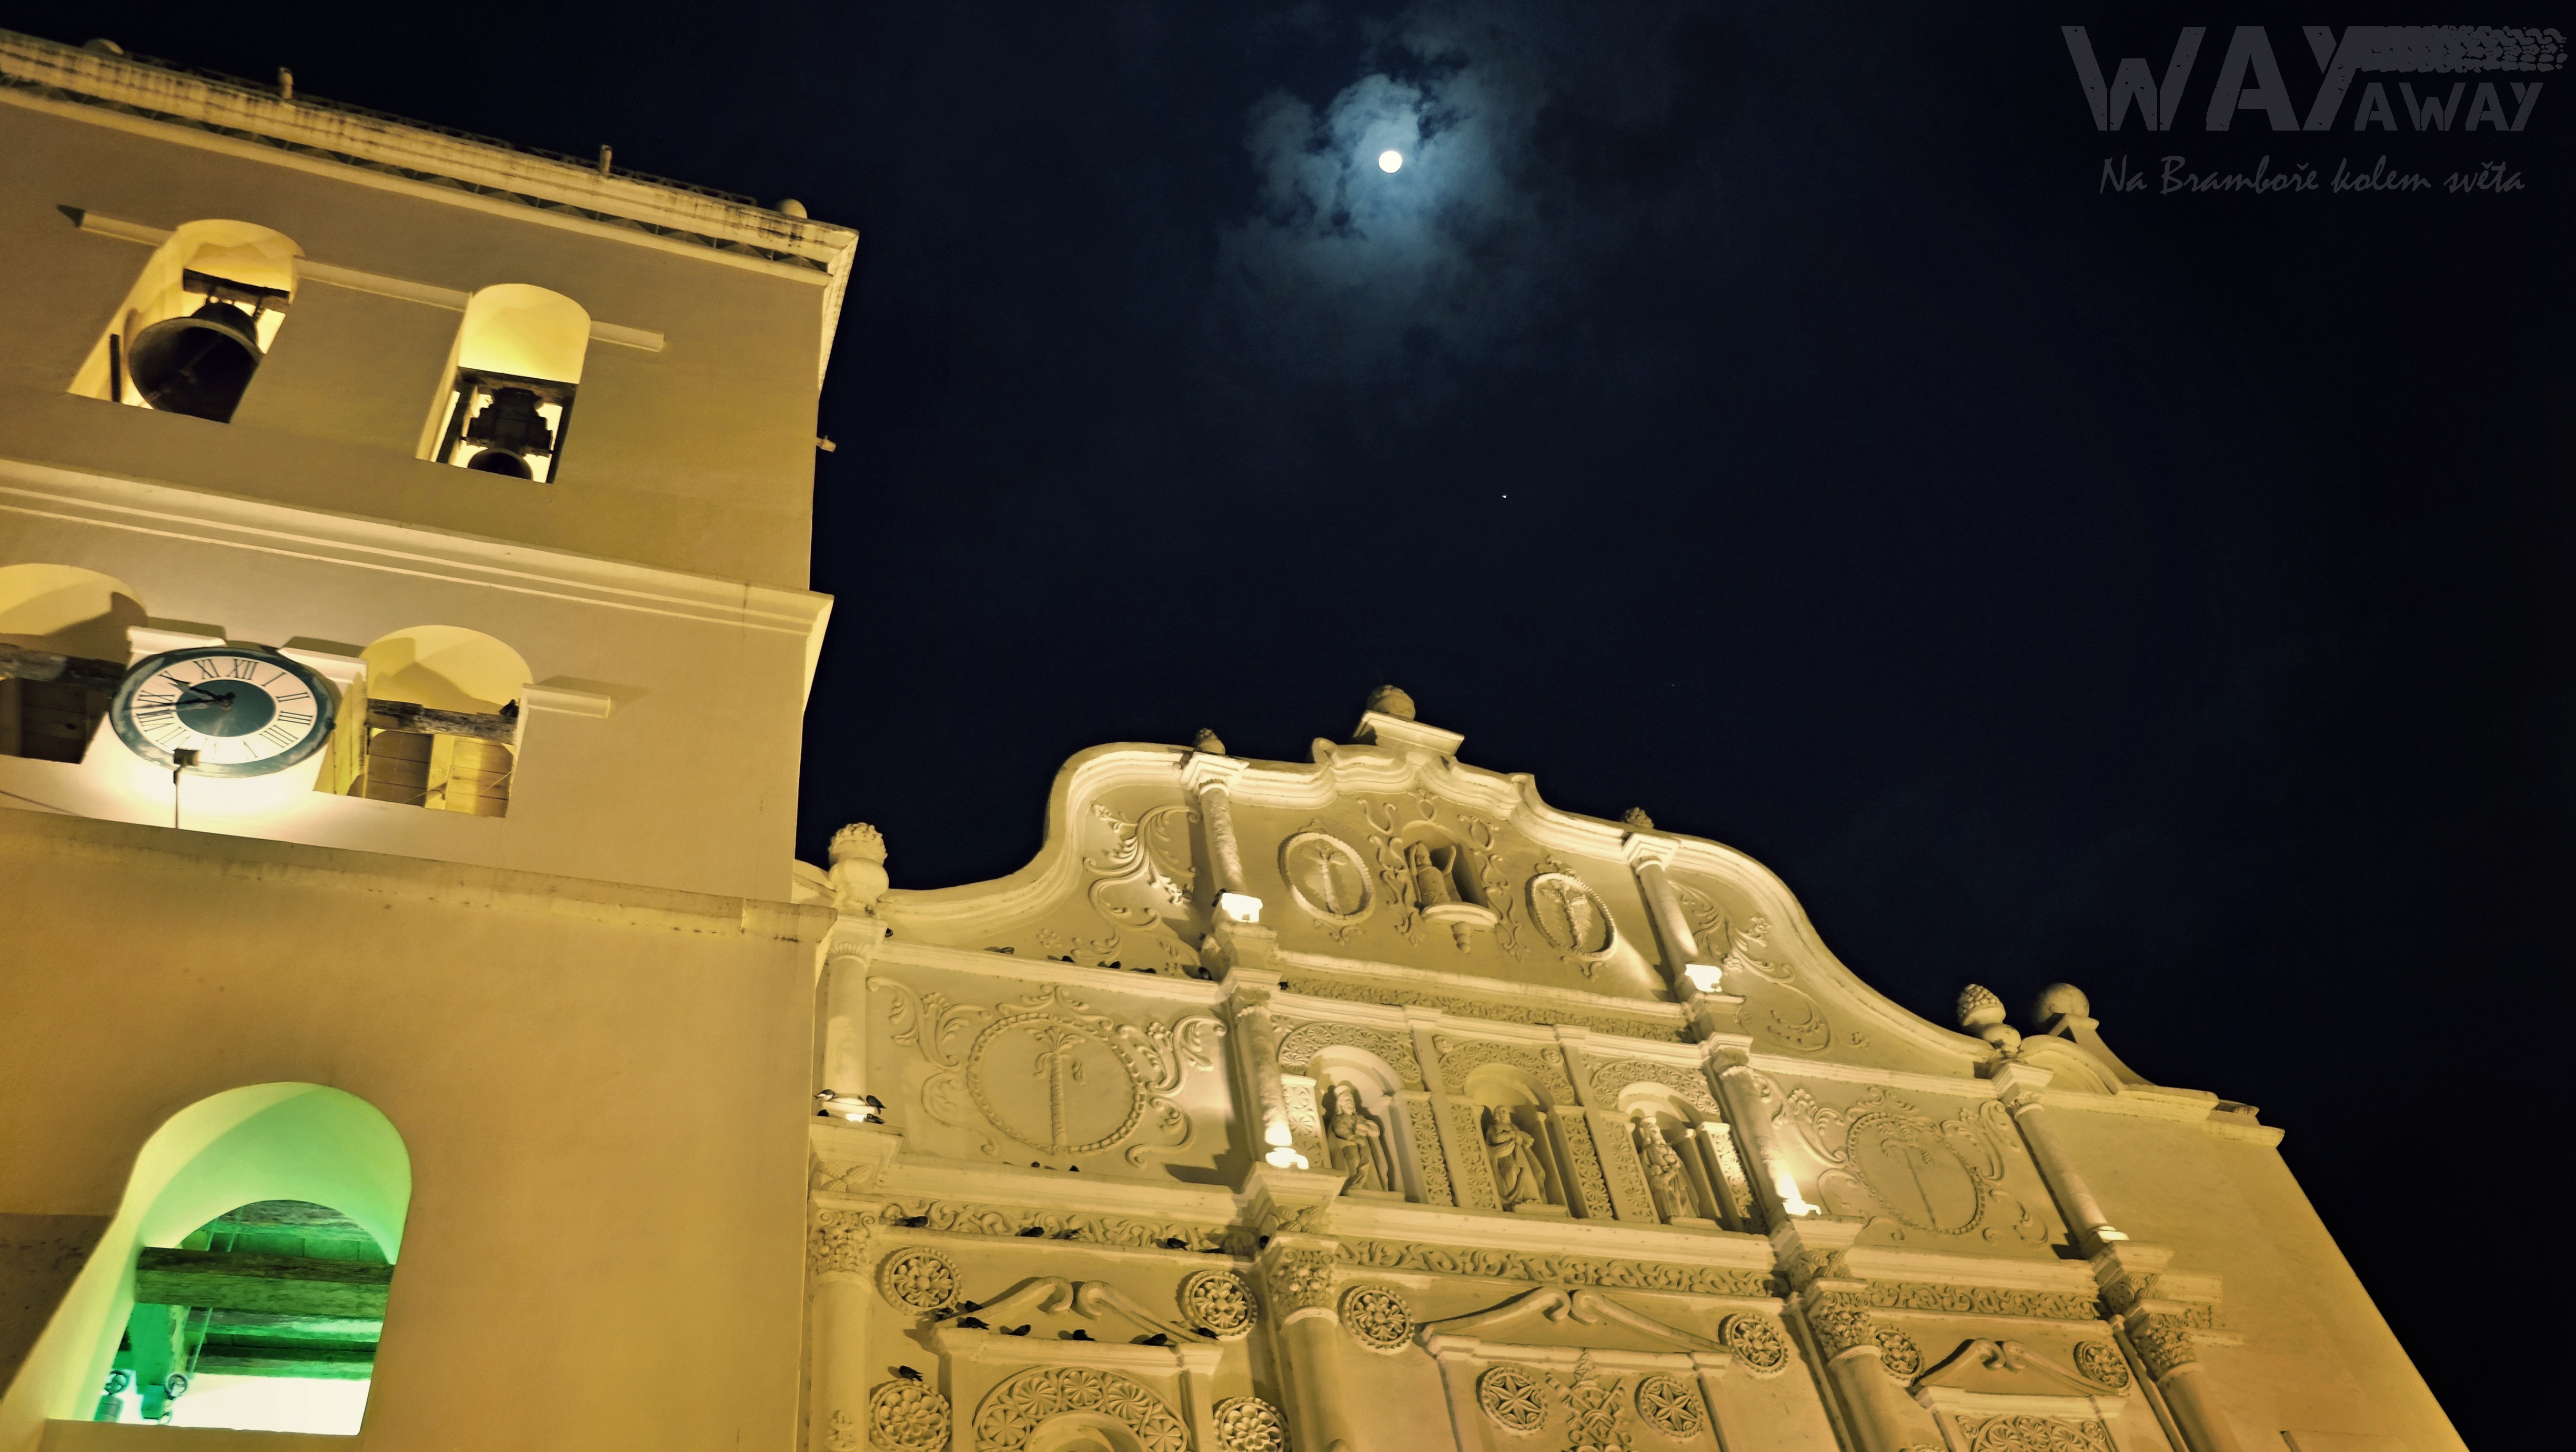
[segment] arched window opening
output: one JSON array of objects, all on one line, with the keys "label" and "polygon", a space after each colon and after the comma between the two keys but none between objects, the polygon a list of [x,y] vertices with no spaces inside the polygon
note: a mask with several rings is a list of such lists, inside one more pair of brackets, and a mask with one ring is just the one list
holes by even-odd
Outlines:
[{"label": "arched window opening", "polygon": [[548,483],[560,472],[570,414],[581,376],[591,325],[587,312],[567,297],[526,284],[501,284],[476,292],[468,304],[431,458],[466,469]]},{"label": "arched window opening", "polygon": [[136,1255],[133,1308],[92,1420],[156,1422],[174,1425],[355,1433],[362,1417],[393,1270],[382,1246],[353,1217],[310,1201],[278,1200],[244,1204],[210,1221],[169,1248],[144,1247]]},{"label": "arched window opening", "polygon": [[32,1395],[47,1419],[140,1421],[278,1431],[357,1432],[372,1379],[373,1355],[400,1258],[412,1186],[409,1153],[391,1123],[374,1106],[341,1090],[309,1083],[269,1083],[231,1089],[173,1114],[140,1148],[115,1215],[23,1362],[12,1395]]},{"label": "arched window opening", "polygon": [[506,816],[518,739],[520,694],[531,674],[518,652],[493,637],[461,627],[430,625],[394,632],[366,648],[363,692],[343,706],[344,737],[334,744],[332,766],[318,781],[319,790],[484,817]]},{"label": "arched window opening", "polygon": [[208,220],[182,224],[155,252],[72,385],[76,394],[220,422],[229,422],[260,363],[274,345],[295,288],[300,248],[277,231],[238,221]]},{"label": "arched window opening", "polygon": [[95,736],[131,653],[126,630],[145,623],[146,611],[131,589],[112,577],[76,567],[46,564],[0,566],[0,754],[77,764]]}]

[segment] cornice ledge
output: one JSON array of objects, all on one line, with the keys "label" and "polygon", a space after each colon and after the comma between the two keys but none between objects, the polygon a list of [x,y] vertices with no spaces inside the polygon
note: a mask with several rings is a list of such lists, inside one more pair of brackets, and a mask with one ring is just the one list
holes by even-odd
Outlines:
[{"label": "cornice ledge", "polygon": [[1223,1002],[1226,993],[1218,983],[1068,963],[972,948],[890,939],[881,944],[871,964],[876,974],[895,966],[983,975],[1020,982],[1056,984],[1079,990],[1114,991],[1205,1008]]},{"label": "cornice ledge", "polygon": [[364,516],[296,506],[171,484],[0,459],[0,510],[352,566],[453,580],[606,607],[662,614],[802,636],[813,635],[829,612],[831,597],[808,591],[712,576]]},{"label": "cornice ledge", "polygon": [[1332,1235],[1461,1249],[1499,1249],[1527,1255],[1568,1255],[1770,1272],[1774,1261],[1769,1241],[1759,1236],[1727,1232],[1690,1232],[1611,1221],[1539,1219],[1500,1212],[1459,1210],[1448,1207],[1359,1201],[1345,1196],[1332,1207]]},{"label": "cornice ledge", "polygon": [[232,877],[257,876],[274,885],[385,896],[447,906],[511,911],[637,930],[820,943],[838,915],[827,906],[722,896],[509,869],[23,810],[0,810],[0,861],[14,857],[95,862],[126,870],[192,870]]},{"label": "cornice ledge", "polygon": [[1855,1246],[1841,1253],[1854,1274],[1865,1280],[1914,1282],[2007,1290],[2029,1290],[2092,1297],[2097,1288],[2094,1276],[2084,1262],[2010,1260],[1949,1252]]},{"label": "cornice ledge", "polygon": [[988,1209],[1109,1215],[1138,1220],[1219,1227],[1237,1224],[1235,1196],[1223,1188],[1121,1180],[1117,1178],[938,1159],[907,1152],[897,1156],[879,1176],[874,1194],[889,1200],[946,1202]]}]

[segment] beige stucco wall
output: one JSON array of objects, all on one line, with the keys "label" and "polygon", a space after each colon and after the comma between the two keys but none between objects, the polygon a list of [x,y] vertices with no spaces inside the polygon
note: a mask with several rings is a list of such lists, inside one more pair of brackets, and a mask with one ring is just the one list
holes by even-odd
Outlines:
[{"label": "beige stucco wall", "polygon": [[[0,919],[11,926],[0,979],[0,1207],[20,1216],[103,1217],[115,1214],[135,1152],[165,1119],[198,1099],[242,1085],[298,1080],[345,1089],[388,1115],[409,1149],[415,1185],[365,1431],[373,1448],[778,1447],[794,1434],[798,1377],[804,1101],[810,1036],[813,910],[0,811]],[[83,1417],[97,1392],[89,1348],[59,1334],[0,1405],[0,1448],[31,1447],[42,1416]],[[59,1311],[20,1304],[6,1314],[42,1316],[71,1332]]]}]

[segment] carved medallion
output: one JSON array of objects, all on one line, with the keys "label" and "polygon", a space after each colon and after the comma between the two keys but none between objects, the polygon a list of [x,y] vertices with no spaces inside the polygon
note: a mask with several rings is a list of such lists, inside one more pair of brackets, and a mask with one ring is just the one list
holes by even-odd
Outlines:
[{"label": "carved medallion", "polygon": [[1904,1332],[1893,1327],[1881,1326],[1874,1331],[1874,1338],[1881,1351],[1882,1365],[1889,1374],[1900,1380],[1910,1380],[1922,1369],[1922,1356],[1919,1346]]},{"label": "carved medallion", "polygon": [[1238,1272],[1222,1269],[1197,1271],[1182,1282],[1178,1297],[1184,1323],[1226,1340],[1239,1339],[1252,1331],[1258,1309],[1249,1280]]},{"label": "carved medallion", "polygon": [[1325,832],[1309,829],[1290,836],[1280,849],[1280,870],[1296,903],[1308,913],[1333,925],[1352,925],[1367,917],[1375,905],[1370,868],[1355,847]]},{"label": "carved medallion", "polygon": [[1034,1430],[1061,1413],[1076,1411],[1103,1415],[1118,1421],[1134,1434],[1145,1452],[1190,1452],[1186,1426],[1153,1392],[1131,1378],[1088,1367],[1047,1367],[1023,1371],[1002,1383],[986,1396],[975,1417],[974,1426],[979,1452],[1013,1452],[1026,1446]]},{"label": "carved medallion", "polygon": [[1277,1408],[1257,1397],[1245,1396],[1219,1400],[1213,1408],[1213,1418],[1222,1452],[1288,1452],[1289,1445],[1283,1416]]},{"label": "carved medallion", "polygon": [[1956,1236],[1988,1226],[1989,1212],[1998,1201],[2011,1205],[2016,1215],[2009,1228],[2027,1239],[2043,1239],[2046,1231],[2001,1185],[2008,1170],[2007,1149],[2014,1138],[2008,1118],[1989,1100],[1938,1123],[1885,1088],[1871,1088],[1847,1111],[1820,1104],[1804,1087],[1793,1091],[1782,1117],[1797,1130],[1809,1149],[1831,1166],[1818,1181],[1823,1199],[1838,1213],[1893,1220],[1902,1228]]},{"label": "carved medallion", "polygon": [[1411,1340],[1414,1324],[1409,1305],[1395,1288],[1381,1284],[1362,1284],[1347,1291],[1340,1302],[1340,1316],[1345,1329],[1364,1346],[1379,1353],[1402,1350]]},{"label": "carved medallion", "polygon": [[1560,952],[1586,962],[1596,962],[1610,955],[1617,943],[1617,932],[1605,902],[1574,874],[1560,869],[1534,873],[1526,887],[1531,920],[1543,938]]},{"label": "carved medallion", "polygon": [[2126,1390],[2131,1383],[2132,1377],[2125,1359],[2114,1344],[2106,1341],[2088,1339],[2077,1342],[2073,1350],[2073,1360],[2079,1372],[2093,1382],[2117,1390]]},{"label": "carved medallion", "polygon": [[1635,1397],[1637,1413],[1648,1425],[1673,1439],[1695,1438],[1704,1426],[1705,1412],[1698,1390],[1677,1377],[1659,1373],[1649,1375],[1640,1382]]},{"label": "carved medallion", "polygon": [[1507,1431],[1524,1434],[1538,1431],[1546,1419],[1550,1398],[1548,1387],[1519,1368],[1508,1365],[1499,1365],[1486,1370],[1477,1381],[1478,1402],[1485,1415]]},{"label": "carved medallion", "polygon": [[957,1268],[945,1255],[925,1247],[905,1247],[888,1257],[879,1269],[878,1287],[888,1301],[899,1307],[919,1313],[934,1312],[956,1303],[959,1283]]},{"label": "carved medallion", "polygon": [[871,1394],[869,1405],[870,1441],[885,1452],[936,1452],[948,1444],[952,1415],[947,1399],[920,1382],[892,1380],[880,1384]]},{"label": "carved medallion", "polygon": [[1787,1348],[1778,1331],[1763,1317],[1748,1312],[1728,1316],[1720,1326],[1718,1338],[1748,1370],[1757,1376],[1780,1372],[1787,1364]]},{"label": "carved medallion", "polygon": [[[1127,1141],[1151,1111],[1166,1143],[1131,1146],[1124,1158],[1141,1166],[1145,1155],[1187,1144],[1192,1128],[1188,1114],[1172,1101],[1187,1068],[1214,1069],[1214,1044],[1224,1030],[1214,1017],[1194,1014],[1168,1025],[1119,1023],[1054,985],[991,1007],[955,1004],[937,992],[919,995],[897,980],[877,976],[869,985],[893,994],[893,1042],[914,1048],[940,1069],[919,1087],[921,1106],[938,1122],[980,1134],[979,1121],[1009,1138],[1060,1156],[1092,1152]],[[1000,1154],[988,1137],[982,1146],[988,1154]]]}]

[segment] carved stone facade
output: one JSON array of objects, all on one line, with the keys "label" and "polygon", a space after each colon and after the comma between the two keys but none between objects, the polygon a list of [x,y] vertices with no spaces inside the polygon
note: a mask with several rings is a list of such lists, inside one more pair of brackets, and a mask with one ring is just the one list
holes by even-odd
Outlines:
[{"label": "carved stone facade", "polygon": [[[1382,711],[1306,765],[1122,746],[1080,758],[1058,783],[1049,845],[1029,870],[996,884],[879,897],[883,939],[856,970],[869,1017],[862,1061],[883,1122],[815,1129],[814,1343],[872,1390],[816,1394],[807,1452],[848,1452],[855,1428],[884,1452],[931,1452],[933,1396],[962,1452],[1042,1452],[1095,1437],[1156,1452],[1685,1452],[1772,1446],[1819,1452],[2236,1452],[2217,1416],[2261,1419],[2234,1349],[2306,1324],[2232,1292],[2233,1240],[2145,1246],[2110,1229],[2137,1199],[2219,1181],[2269,1132],[2211,1097],[2134,1081],[2087,1042],[2039,1031],[2009,1040],[1983,997],[1970,1035],[1922,1021],[1871,992],[1827,953],[1777,880],[1716,844],[1555,812],[1527,782],[1462,766],[1446,733]],[[1188,944],[1188,963],[1168,972],[1164,940]],[[2305,1209],[2274,1206],[2285,1234]]]}]

